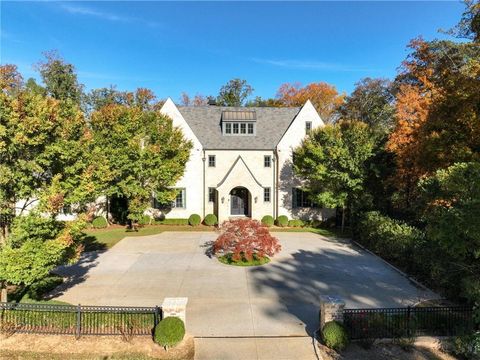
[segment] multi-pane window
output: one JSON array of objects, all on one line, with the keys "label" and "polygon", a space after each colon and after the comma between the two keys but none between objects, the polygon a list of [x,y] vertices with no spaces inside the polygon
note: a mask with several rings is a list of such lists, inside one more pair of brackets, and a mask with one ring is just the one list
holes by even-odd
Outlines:
[{"label": "multi-pane window", "polygon": [[311,121],[307,121],[305,124],[306,135],[307,134],[309,134],[311,132],[312,128],[312,123]]},{"label": "multi-pane window", "polygon": [[264,167],[271,167],[271,156],[267,155],[265,155],[264,158]]},{"label": "multi-pane window", "polygon": [[242,134],[246,134],[246,123],[240,123],[240,133]]},{"label": "multi-pane window", "polygon": [[215,202],[215,192],[216,192],[215,188],[211,187],[209,187],[208,190],[209,202]]},{"label": "multi-pane window", "polygon": [[177,189],[177,194],[175,199],[172,205],[176,208],[185,208],[186,206],[186,189],[184,188],[180,188],[182,189]]},{"label": "multi-pane window", "polygon": [[304,208],[317,207],[317,204],[316,204],[309,199],[309,193],[301,189],[297,188],[292,188],[292,207],[295,208]]},{"label": "multi-pane window", "polygon": [[229,121],[223,123],[223,134],[226,135],[255,135],[255,123],[253,122],[233,122]]},{"label": "multi-pane window", "polygon": [[211,167],[215,167],[216,165],[216,159],[215,155],[209,155],[208,158],[208,166]]},{"label": "multi-pane window", "polygon": [[264,202],[270,202],[271,200],[271,189],[270,187],[266,187],[265,189],[264,187]]}]

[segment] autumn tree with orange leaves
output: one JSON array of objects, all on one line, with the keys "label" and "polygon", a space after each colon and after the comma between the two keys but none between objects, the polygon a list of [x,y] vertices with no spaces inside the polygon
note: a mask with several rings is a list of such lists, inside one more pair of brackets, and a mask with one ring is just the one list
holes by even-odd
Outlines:
[{"label": "autumn tree with orange leaves", "polygon": [[415,198],[416,183],[422,178],[431,174],[440,168],[445,168],[459,161],[480,160],[479,148],[480,144],[479,136],[480,132],[479,112],[478,105],[480,101],[480,48],[472,43],[457,44],[447,41],[437,41],[427,42],[422,39],[415,39],[410,44],[412,53],[403,64],[402,71],[396,79],[397,92],[396,97],[396,126],[389,138],[387,149],[396,155],[397,172],[393,180],[405,201],[405,206],[409,206]]},{"label": "autumn tree with orange leaves", "polygon": [[331,123],[335,121],[336,117],[336,113],[341,105],[343,104],[345,98],[345,94],[339,94],[335,87],[325,82],[320,82],[316,83],[312,83],[302,87],[300,83],[286,83],[280,86],[277,92],[277,99],[285,106],[303,106],[307,100],[310,100],[318,112],[320,116],[325,123]]}]

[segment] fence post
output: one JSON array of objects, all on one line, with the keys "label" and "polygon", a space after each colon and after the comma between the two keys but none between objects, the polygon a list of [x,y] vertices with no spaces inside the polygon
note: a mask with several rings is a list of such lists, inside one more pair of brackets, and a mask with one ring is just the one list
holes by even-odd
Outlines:
[{"label": "fence post", "polygon": [[81,306],[82,305],[78,304],[77,309],[77,319],[76,328],[76,332],[75,336],[77,340],[78,339],[80,338],[81,330]]},{"label": "fence post", "polygon": [[157,326],[160,321],[160,309],[156,304],[155,308],[154,319],[154,329]]},{"label": "fence post", "polygon": [[345,303],[341,297],[337,296],[322,295],[320,298],[320,329],[322,329],[326,322],[333,321],[337,321],[343,324],[344,315],[344,311]]},{"label": "fence post", "polygon": [[411,308],[410,304],[407,308],[407,336],[410,337],[411,335]]},{"label": "fence post", "polygon": [[178,298],[164,298],[162,305],[162,318],[170,317],[178,317],[183,321],[186,327],[186,309],[188,301],[188,297],[180,297]]}]

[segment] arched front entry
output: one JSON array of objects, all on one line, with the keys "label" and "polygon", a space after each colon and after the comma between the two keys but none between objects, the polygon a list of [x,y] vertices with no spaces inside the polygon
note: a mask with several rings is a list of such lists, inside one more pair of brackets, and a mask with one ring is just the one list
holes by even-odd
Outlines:
[{"label": "arched front entry", "polygon": [[250,212],[251,200],[251,195],[247,188],[243,187],[234,187],[230,192],[230,214],[233,216],[245,216],[250,217],[251,211]]}]

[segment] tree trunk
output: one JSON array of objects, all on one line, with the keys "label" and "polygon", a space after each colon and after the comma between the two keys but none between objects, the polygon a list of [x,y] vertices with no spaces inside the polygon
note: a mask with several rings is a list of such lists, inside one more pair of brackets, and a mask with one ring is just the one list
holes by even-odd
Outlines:
[{"label": "tree trunk", "polygon": [[8,302],[7,290],[6,283],[7,282],[3,281],[1,283],[0,301],[1,302]]},{"label": "tree trunk", "polygon": [[111,224],[109,218],[109,212],[110,204],[108,195],[106,195],[106,214],[107,226],[108,228]]},{"label": "tree trunk", "polygon": [[6,244],[6,241],[9,235],[9,225],[7,224],[3,224],[1,228],[0,235],[0,247]]},{"label": "tree trunk", "polygon": [[344,233],[345,219],[345,206],[343,206],[342,209],[342,218],[341,227],[341,231],[342,235]]}]

